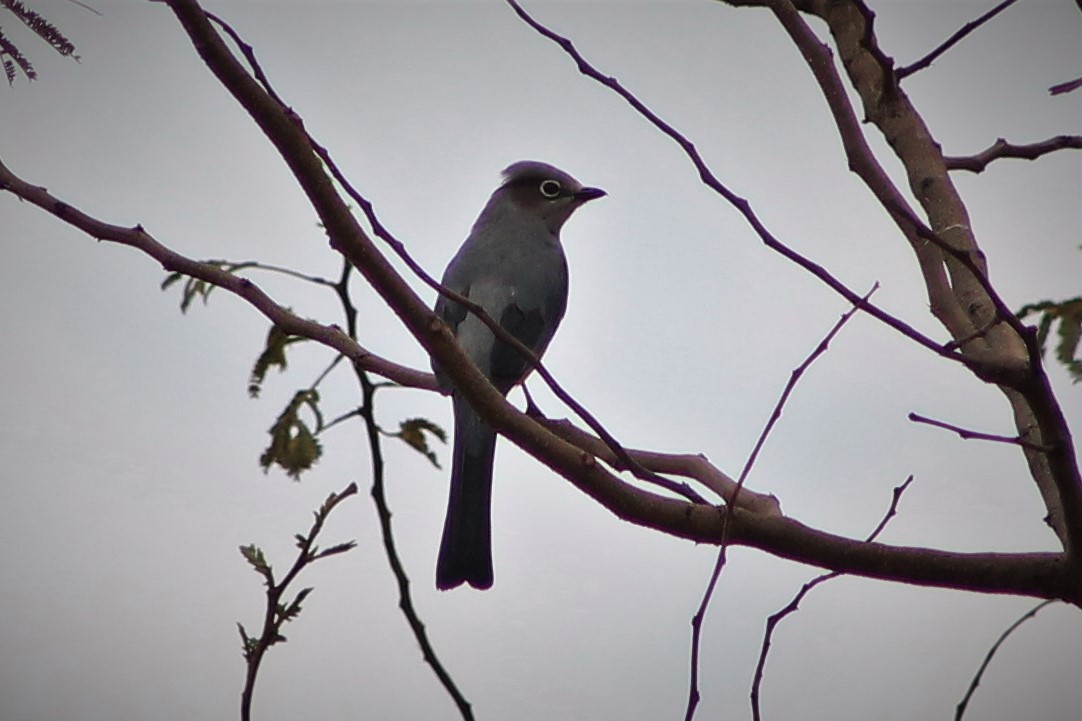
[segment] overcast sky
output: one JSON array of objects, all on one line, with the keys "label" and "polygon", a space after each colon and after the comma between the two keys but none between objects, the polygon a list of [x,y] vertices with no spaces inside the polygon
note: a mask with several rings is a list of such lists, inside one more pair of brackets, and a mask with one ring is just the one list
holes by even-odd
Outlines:
[{"label": "overcast sky", "polygon": [[[244,669],[235,622],[259,626],[263,587],[235,549],[256,542],[280,571],[293,562],[293,539],[325,496],[355,480],[363,491],[338,509],[324,531],[324,545],[356,538],[358,549],[316,565],[300,581],[316,589],[264,665],[255,704],[256,719],[457,719],[456,710],[423,661],[400,613],[369,496],[370,465],[360,425],[344,425],[325,435],[326,457],[299,483],[257,466],[269,426],[296,389],[309,385],[333,356],[316,346],[295,348],[287,374],[272,374],[259,401],[246,397],[247,377],[268,326],[246,303],[220,292],[181,316],[177,291],[160,292],[161,268],[134,250],[91,240],[27,204],[0,193],[0,317],[6,343],[0,358],[0,719],[11,721],[236,719]],[[546,357],[553,374],[627,446],[701,454],[736,475],[788,376],[847,307],[823,285],[763,247],[733,209],[702,186],[677,148],[497,1],[419,3],[207,2],[254,46],[272,82],[420,263],[439,275],[509,162],[543,159],[610,193],[572,218],[562,234],[572,270],[569,312]],[[436,648],[481,720],[682,719],[687,690],[690,625],[717,551],[625,524],[504,441],[498,451],[494,505],[495,587],[436,593],[433,573],[446,499],[447,472],[388,441],[388,497],[416,604]],[[0,24],[39,68],[40,80],[0,89],[0,158],[16,173],[107,222],[144,226],[167,246],[194,258],[252,259],[335,278],[340,266],[280,158],[202,64],[172,14],[160,3],[92,1],[101,17],[62,0],[31,2],[74,40],[82,62],[63,61],[5,13]],[[930,315],[911,251],[846,164],[823,100],[801,58],[767,12],[700,2],[527,3],[527,7],[694,140],[719,177],[751,202],[771,231],[861,292],[879,281],[878,303],[935,338],[947,339]],[[800,384],[748,484],[778,496],[786,513],[820,529],[861,538],[877,524],[899,482],[916,476],[882,541],[968,551],[1056,550],[1038,494],[1016,448],[960,439],[905,419],[913,411],[991,433],[1015,433],[1002,395],[867,317],[856,317]],[[990,644],[1035,602],[842,578],[816,589],[777,631],[762,690],[765,719],[949,719]],[[1080,131],[1082,92],[1051,98],[1046,88],[1082,73],[1082,15],[1071,0],[1023,0],[904,85],[947,154],[974,154],[1001,136],[1019,144]],[[1031,162],[1002,160],[982,175],[956,175],[995,283],[1009,304],[1077,296],[1082,275],[1082,154],[1072,150]],[[765,620],[818,571],[735,548],[704,627],[700,719],[749,719],[748,693]],[[1079,719],[1082,622],[1077,609],[1055,604],[1024,625],[999,651],[970,706],[972,720]],[[902,65],[917,59],[993,2],[874,2],[882,47]],[[380,354],[421,369],[428,359],[370,292],[357,285],[362,342]],[[342,322],[332,294],[287,278],[253,275],[282,304],[325,323]],[[377,396],[381,424],[422,415],[450,428],[450,402],[429,392],[390,390]],[[321,387],[328,415],[356,406],[356,384],[343,367]],[[1082,389],[1055,366],[1049,371],[1076,434],[1082,426]],[[568,413],[533,381],[540,404],[552,416]],[[898,164],[884,153],[884,164],[904,188]]]}]

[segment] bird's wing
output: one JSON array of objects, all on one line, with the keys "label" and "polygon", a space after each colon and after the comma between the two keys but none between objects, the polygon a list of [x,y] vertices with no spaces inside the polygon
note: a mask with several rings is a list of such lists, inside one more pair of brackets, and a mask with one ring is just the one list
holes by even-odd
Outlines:
[{"label": "bird's wing", "polygon": [[[497,320],[502,328],[536,353],[548,343],[555,329],[555,324],[551,318],[546,318],[541,307],[522,308],[517,302],[512,301],[505,307]],[[497,341],[492,348],[490,365],[493,383],[504,392],[525,378],[530,369],[529,362],[518,350],[503,342]]]}]

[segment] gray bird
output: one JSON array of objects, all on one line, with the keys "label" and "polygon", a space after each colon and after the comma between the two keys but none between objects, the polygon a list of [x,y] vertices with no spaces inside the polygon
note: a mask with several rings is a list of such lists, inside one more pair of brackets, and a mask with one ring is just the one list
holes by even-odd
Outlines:
[{"label": "gray bird", "polygon": [[[504,329],[540,356],[549,344],[565,312],[568,292],[568,270],[558,231],[576,208],[606,192],[582,185],[565,172],[542,162],[520,161],[504,170],[504,181],[491,196],[467,238],[446,269],[441,284],[480,305]],[[489,588],[493,581],[490,514],[492,477],[496,434],[475,412],[435,361],[432,366],[442,390],[452,393],[455,425],[449,502],[437,564],[436,586],[443,591],[467,583],[479,589]],[[527,360],[507,344],[496,340],[490,329],[461,305],[440,296],[434,310],[451,327],[462,349],[503,395],[525,379],[531,369]]]}]

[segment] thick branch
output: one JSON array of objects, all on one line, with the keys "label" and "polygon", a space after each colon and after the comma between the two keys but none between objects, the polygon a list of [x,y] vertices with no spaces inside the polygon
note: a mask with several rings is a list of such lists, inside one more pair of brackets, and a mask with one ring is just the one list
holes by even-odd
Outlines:
[{"label": "thick branch", "polygon": [[[1032,333],[1019,334],[1018,326],[1000,312],[1003,304],[990,287],[983,256],[972,233],[966,209],[952,182],[938,144],[894,78],[892,61],[878,46],[872,26],[874,15],[860,0],[802,0],[800,8],[825,20],[837,45],[843,67],[861,98],[865,117],[881,131],[906,170],[911,190],[923,208],[936,239],[949,244],[954,252],[944,252],[939,242],[933,244],[906,206],[897,202],[897,193],[868,148],[829,51],[816,37],[789,0],[765,0],[804,56],[823,91],[839,129],[852,168],[861,176],[903,229],[915,251],[928,287],[933,311],[957,340],[970,339],[961,347],[967,355],[979,357],[1002,369],[1005,374],[1001,387],[1012,406],[1019,435],[1028,442],[1053,449],[1048,454],[1025,448],[1025,456],[1048,512],[1048,520],[1071,555],[1082,557],[1082,484],[1071,436],[1042,366],[1038,347]],[[944,283],[943,265],[949,273],[949,283]]]},{"label": "thick branch", "polygon": [[1034,160],[1044,155],[1063,149],[1082,149],[1082,136],[1072,135],[1060,135],[1041,142],[1023,145],[1012,144],[1000,137],[990,147],[972,156],[953,156],[943,157],[948,170],[965,170],[977,173],[983,172],[992,161],[1002,158],[1010,158]]}]

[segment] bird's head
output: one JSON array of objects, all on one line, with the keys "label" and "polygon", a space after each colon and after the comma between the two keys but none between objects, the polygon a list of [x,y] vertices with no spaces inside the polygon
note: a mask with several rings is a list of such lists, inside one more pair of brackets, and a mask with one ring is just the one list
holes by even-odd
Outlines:
[{"label": "bird's head", "polygon": [[551,165],[536,161],[520,161],[506,168],[503,173],[505,180],[498,191],[528,212],[537,214],[554,234],[558,232],[563,224],[578,207],[589,201],[606,195],[605,191],[598,188],[584,186],[568,174]]}]

